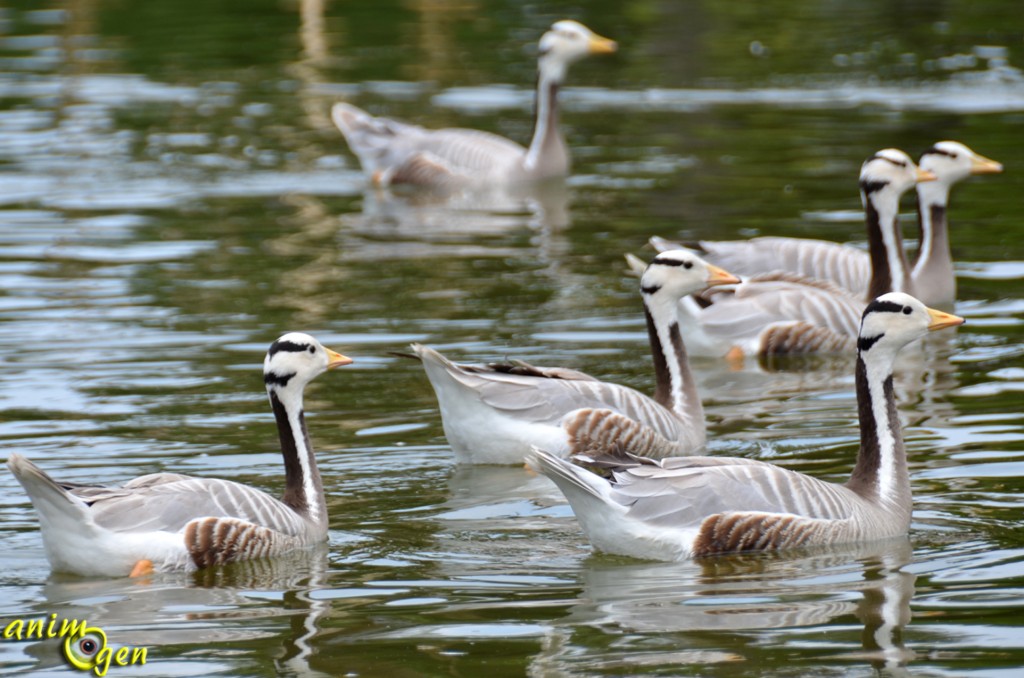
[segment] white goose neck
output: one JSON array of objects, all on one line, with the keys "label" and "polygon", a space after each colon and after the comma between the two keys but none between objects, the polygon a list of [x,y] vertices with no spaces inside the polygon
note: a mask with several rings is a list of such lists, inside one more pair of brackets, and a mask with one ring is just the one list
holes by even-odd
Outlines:
[{"label": "white goose neck", "polygon": [[321,480],[305,422],[303,408],[303,391],[305,384],[289,383],[283,386],[268,387],[268,393],[277,420],[282,451],[285,463],[286,481],[285,503],[312,521],[319,524],[326,521],[326,509]]},{"label": "white goose neck", "polygon": [[536,115],[534,133],[524,161],[524,166],[527,171],[534,171],[540,166],[542,153],[553,144],[564,144],[560,133],[557,100],[558,92],[567,74],[567,65],[563,62],[542,57],[539,63],[539,71],[536,95]]},{"label": "white goose neck", "polygon": [[906,456],[893,388],[892,375],[896,352],[887,346],[877,345],[867,351],[862,351],[858,354],[856,380],[861,442],[857,462],[848,485],[863,496],[883,508],[895,519],[909,524],[911,508],[911,491]]},{"label": "white goose neck", "polygon": [[[873,298],[890,291],[913,293],[908,264],[902,241],[902,236],[898,220],[899,202],[899,195],[888,187],[862,196],[868,221],[869,243],[873,269],[873,280],[868,296]],[[881,266],[884,270],[874,270]]]},{"label": "white goose neck", "polygon": [[655,400],[685,421],[693,419],[703,421],[703,407],[696,388],[681,333],[678,312],[679,300],[662,290],[651,293],[643,293],[643,297],[656,376]]},{"label": "white goose neck", "polygon": [[922,182],[917,185],[918,211],[920,230],[920,243],[917,257],[911,275],[916,284],[926,275],[932,275],[936,277],[930,284],[949,284],[949,280],[955,277],[953,268],[946,221],[946,214],[951,186],[947,181]]}]

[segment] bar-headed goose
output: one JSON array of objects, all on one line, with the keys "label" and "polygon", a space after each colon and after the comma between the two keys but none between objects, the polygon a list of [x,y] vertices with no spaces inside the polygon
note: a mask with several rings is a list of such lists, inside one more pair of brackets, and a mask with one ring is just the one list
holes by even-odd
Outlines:
[{"label": "bar-headed goose", "polygon": [[860,426],[860,448],[852,475],[844,485],[830,483],[765,462],[743,458],[704,457],[672,458],[655,461],[617,452],[578,456],[576,461],[601,471],[602,476],[549,452],[535,449],[528,463],[553,480],[564,493],[589,540],[597,550],[647,559],[675,560],[732,552],[767,550],[868,541],[905,535],[909,530],[912,508],[910,480],[892,384],[894,360],[901,347],[933,330],[962,324],[963,318],[930,309],[912,296],[897,292],[884,295],[870,303],[864,313],[859,336],[855,376]]},{"label": "bar-headed goose", "polygon": [[933,305],[950,305],[956,300],[956,281],[949,241],[947,215],[950,190],[954,184],[972,175],[998,173],[1003,172],[1002,164],[979,155],[963,144],[955,141],[944,141],[936,144],[921,156],[920,168],[930,171],[937,177],[937,181],[918,184],[917,190],[920,231],[920,248],[911,274],[916,295],[925,303]]},{"label": "bar-headed goose", "polygon": [[606,382],[574,370],[539,367],[520,362],[484,365],[455,364],[433,349],[414,343],[413,348],[423,365],[437,396],[445,434],[458,460],[465,463],[502,464],[522,463],[533,444],[562,456],[620,443],[654,458],[693,453],[706,440],[703,408],[692,377],[677,319],[678,299],[708,286],[736,283],[738,279],[683,249],[659,254],[644,271],[640,285],[655,368],[656,388],[653,399],[631,388]]},{"label": "bar-headed goose", "polygon": [[280,500],[252,487],[231,481],[169,473],[156,473],[135,478],[121,487],[88,486],[56,481],[23,456],[11,453],[7,465],[26,491],[39,516],[44,547],[53,570],[88,576],[118,576],[146,574],[153,571],[192,570],[212,565],[274,555],[325,540],[329,527],[324,493],[303,415],[303,390],[309,382],[324,371],[351,363],[351,359],[326,348],[306,333],[286,333],[271,345],[264,362],[264,380],[277,424],[285,467],[285,493]]},{"label": "bar-headed goose", "polygon": [[381,117],[375,117],[348,103],[337,103],[332,109],[332,119],[359,160],[364,171],[376,185],[407,184],[437,187],[506,184],[567,175],[570,164],[568,148],[559,126],[558,92],[565,80],[569,66],[588,55],[614,52],[618,48],[614,41],[601,37],[575,20],[557,21],[542,37],[539,46],[536,115],[533,139],[528,148],[503,137],[488,132],[458,128],[431,130]]},{"label": "bar-headed goose", "polygon": [[[946,216],[950,190],[954,184],[972,175],[1002,172],[1002,165],[976,153],[965,145],[954,141],[942,141],[921,154],[919,169],[933,176],[934,180],[918,180],[917,189],[921,245],[918,258],[910,275],[914,293],[928,304],[949,304],[955,301],[956,284],[949,247]],[[872,254],[846,244],[814,239],[765,236],[743,241],[700,241],[696,248],[709,260],[747,276],[782,271],[832,282],[865,301],[873,297],[871,285],[872,275]],[[679,244],[659,238],[652,238],[651,243],[658,249],[673,249]]]},{"label": "bar-headed goose", "polygon": [[[681,322],[687,330],[687,341],[694,353],[735,357],[848,351],[853,347],[865,301],[830,281],[805,277],[799,274],[776,272],[759,274],[728,290],[714,291],[682,300]],[[906,154],[895,149],[885,149],[866,160],[862,167],[859,182],[869,243],[870,289],[873,297],[892,291],[911,291],[910,271],[902,245],[898,216],[900,196],[918,182],[935,178],[930,173],[920,170]]]}]

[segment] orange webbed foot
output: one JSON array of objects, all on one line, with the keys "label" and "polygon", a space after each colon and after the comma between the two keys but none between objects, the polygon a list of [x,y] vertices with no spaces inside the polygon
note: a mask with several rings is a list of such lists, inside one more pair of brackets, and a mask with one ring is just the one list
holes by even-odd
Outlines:
[{"label": "orange webbed foot", "polygon": [[145,576],[153,574],[155,570],[152,561],[147,559],[142,559],[137,562],[133,568],[129,576],[133,578]]}]

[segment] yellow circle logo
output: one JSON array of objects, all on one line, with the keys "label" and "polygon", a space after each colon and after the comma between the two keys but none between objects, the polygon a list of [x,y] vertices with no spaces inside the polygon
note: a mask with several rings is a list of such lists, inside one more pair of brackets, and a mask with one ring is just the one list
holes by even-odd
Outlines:
[{"label": "yellow circle logo", "polygon": [[64,654],[68,662],[77,669],[87,671],[92,669],[97,665],[99,653],[107,646],[107,639],[104,631],[95,627],[85,627],[81,635],[66,637],[64,645]]}]

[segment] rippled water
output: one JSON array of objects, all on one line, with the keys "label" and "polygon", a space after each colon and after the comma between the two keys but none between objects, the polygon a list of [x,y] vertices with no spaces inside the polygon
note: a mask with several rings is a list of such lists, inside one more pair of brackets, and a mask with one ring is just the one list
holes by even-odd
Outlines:
[{"label": "rippled water", "polygon": [[[86,580],[49,574],[32,507],[10,473],[0,472],[0,617],[78,617],[106,630],[112,644],[150,647],[147,665],[112,669],[111,675],[637,675],[1017,675],[1024,664],[1024,539],[1020,527],[1024,475],[1022,226],[1024,85],[1019,8],[1015,2],[921,8],[884,3],[806,10],[786,3],[604,4],[577,18],[621,42],[620,54],[578,65],[564,94],[576,172],[564,185],[536,192],[453,199],[369,191],[325,114],[339,98],[422,124],[478,126],[525,140],[530,130],[533,41],[555,16],[550,8],[514,3],[380,3],[328,6],[251,2],[245,20],[211,3],[151,2],[128,6],[100,1],[50,5],[14,1],[0,7],[0,429],[5,444],[64,480],[117,483],[158,469],[229,478],[280,492],[281,464],[259,371],[263,350],[284,329],[305,329],[357,361],[309,388],[307,414],[331,503],[331,537],[326,547],[286,559],[142,580]],[[916,154],[944,137],[957,139],[1006,164],[1007,173],[957,187],[951,216],[965,326],[906,352],[896,377],[917,504],[910,539],[826,552],[717,558],[697,563],[648,563],[593,554],[555,487],[517,467],[456,467],[443,435],[433,395],[419,366],[391,354],[418,340],[470,361],[508,356],[574,367],[648,391],[652,378],[637,294],[621,257],[654,234],[729,238],[768,233],[863,241],[855,174],[864,156],[891,145]],[[694,361],[710,424],[710,451],[764,459],[835,481],[845,478],[857,445],[850,360],[835,359],[733,369],[718,360]],[[51,643],[0,641],[0,673],[67,674],[59,649]]]}]

